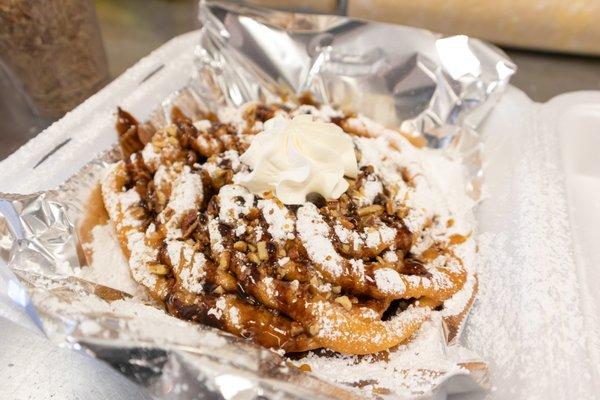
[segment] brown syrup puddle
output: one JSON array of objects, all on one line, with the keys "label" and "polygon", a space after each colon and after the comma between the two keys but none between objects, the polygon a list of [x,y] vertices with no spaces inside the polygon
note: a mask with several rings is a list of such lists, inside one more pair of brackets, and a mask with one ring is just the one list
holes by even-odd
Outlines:
[{"label": "brown syrup puddle", "polygon": [[80,223],[77,224],[77,231],[79,238],[79,242],[83,250],[83,252],[87,261],[87,265],[91,265],[93,254],[92,249],[86,248],[85,244],[90,244],[93,239],[92,231],[95,226],[107,224],[109,218],[103,202],[100,184],[98,184],[92,190],[85,204],[85,211]]}]

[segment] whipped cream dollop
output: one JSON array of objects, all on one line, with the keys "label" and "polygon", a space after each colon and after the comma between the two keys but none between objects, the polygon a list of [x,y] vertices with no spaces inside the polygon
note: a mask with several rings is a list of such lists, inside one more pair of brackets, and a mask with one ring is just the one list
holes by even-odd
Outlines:
[{"label": "whipped cream dollop", "polygon": [[335,124],[321,121],[310,115],[299,115],[291,119],[279,115],[264,123],[264,130],[254,137],[248,150],[242,154],[240,160],[251,168],[251,172],[236,175],[234,181],[257,195],[271,190],[284,204],[301,204],[306,202],[306,195],[312,192],[318,193],[327,199],[337,199],[346,191],[349,185],[344,176],[356,178],[358,170],[352,138]]}]

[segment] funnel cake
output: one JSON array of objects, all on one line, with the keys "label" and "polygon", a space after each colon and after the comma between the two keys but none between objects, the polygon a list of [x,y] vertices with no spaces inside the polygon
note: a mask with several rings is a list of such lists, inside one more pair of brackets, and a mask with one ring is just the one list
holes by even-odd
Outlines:
[{"label": "funnel cake", "polygon": [[[324,106],[250,103],[238,109],[224,109],[194,122],[175,109],[171,124],[153,133],[122,110],[118,111],[124,160],[112,165],[102,183],[103,200],[135,279],[175,317],[216,327],[266,346],[291,353],[323,348],[347,354],[369,354],[389,349],[408,340],[428,317],[464,286],[470,274],[453,248],[466,239],[467,233],[456,233],[456,217],[445,204],[444,197],[426,171],[426,150],[417,148],[397,131],[388,130],[361,116],[346,115]],[[306,114],[317,120],[334,123],[352,138],[359,170],[355,178],[345,177],[349,187],[338,199],[327,199],[316,193],[310,193],[303,204],[285,205],[271,192],[255,194],[238,182],[253,171],[239,159],[268,120],[275,117],[290,118]]]}]

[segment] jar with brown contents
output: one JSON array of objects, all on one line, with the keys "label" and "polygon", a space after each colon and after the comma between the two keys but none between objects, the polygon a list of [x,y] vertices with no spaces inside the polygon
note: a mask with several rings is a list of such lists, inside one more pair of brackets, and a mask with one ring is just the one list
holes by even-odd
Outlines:
[{"label": "jar with brown contents", "polygon": [[103,86],[108,80],[108,71],[106,58],[97,22],[94,6],[92,0],[0,0],[0,66],[15,85],[23,94],[35,114],[46,117],[56,118],[73,108]]}]

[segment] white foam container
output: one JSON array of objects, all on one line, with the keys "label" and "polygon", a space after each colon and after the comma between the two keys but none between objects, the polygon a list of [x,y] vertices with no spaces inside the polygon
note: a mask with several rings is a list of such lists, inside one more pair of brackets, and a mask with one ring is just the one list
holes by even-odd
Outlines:
[{"label": "white foam container", "polygon": [[[561,95],[544,104],[534,102],[518,89],[510,86],[481,129],[485,146],[485,171],[488,196],[479,209],[480,229],[485,238],[480,269],[480,295],[465,333],[466,344],[490,362],[495,389],[489,396],[496,399],[528,398],[532,399],[595,398],[600,391],[600,342],[595,335],[600,329],[596,311],[600,298],[596,285],[600,280],[600,156],[600,92],[580,92]],[[0,163],[0,192],[27,193],[56,187],[103,150],[107,149],[117,140],[114,126],[116,106],[121,106],[143,120],[171,93],[185,86],[193,69],[193,49],[199,38],[199,32],[191,32],[173,39],[143,59],[117,79]],[[445,397],[443,393],[436,393],[436,399]]]}]

